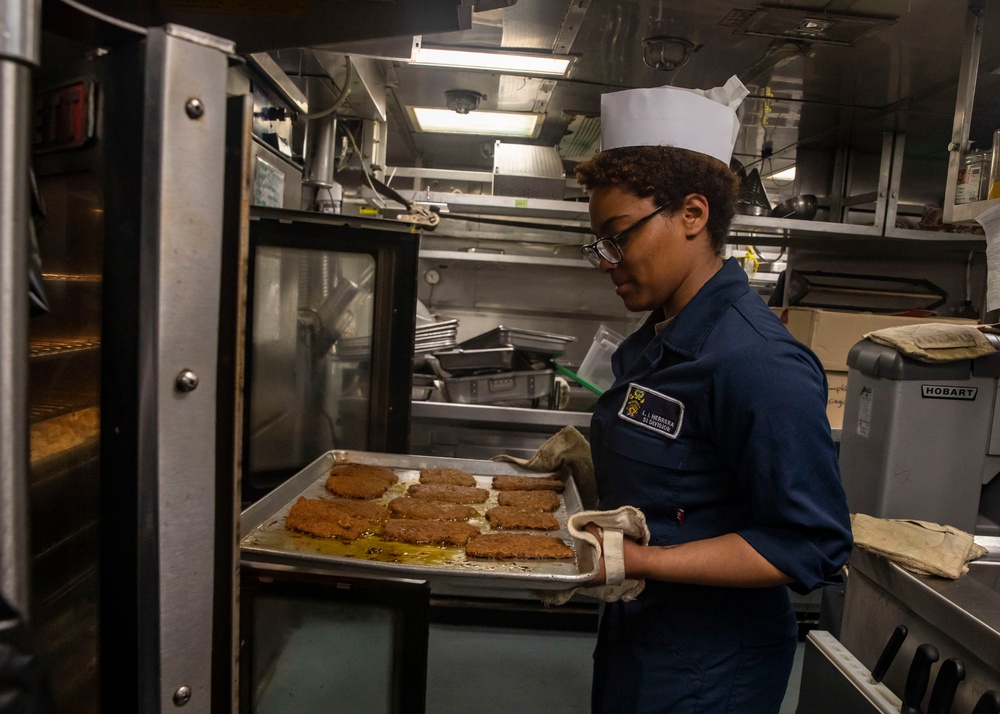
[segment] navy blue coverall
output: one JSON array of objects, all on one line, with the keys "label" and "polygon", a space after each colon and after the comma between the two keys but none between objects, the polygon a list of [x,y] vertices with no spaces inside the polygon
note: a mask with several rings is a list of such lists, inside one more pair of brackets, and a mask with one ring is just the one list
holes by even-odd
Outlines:
[{"label": "navy blue coverall", "polygon": [[[624,341],[611,359],[616,383],[599,398],[592,420],[591,443],[602,511],[630,504],[645,512],[653,546],[665,546],[736,533],[794,582],[790,587],[801,594],[837,582],[852,547],[849,515],[839,476],[837,456],[826,414],[826,377],[814,353],[795,340],[750,286],[738,262],[730,258],[658,335],[654,326],[663,316],[655,310],[640,329]],[[786,587],[743,588],[702,586],[650,581],[636,600],[605,605],[594,660],[593,711],[608,714],[661,712],[673,714],[738,712],[742,714],[778,712],[785,691],[797,640],[797,625]]]}]

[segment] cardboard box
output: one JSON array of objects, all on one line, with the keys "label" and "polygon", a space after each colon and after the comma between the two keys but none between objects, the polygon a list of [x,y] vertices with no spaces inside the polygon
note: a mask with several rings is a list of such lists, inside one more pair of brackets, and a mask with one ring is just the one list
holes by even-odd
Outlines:
[{"label": "cardboard box", "polygon": [[792,335],[812,349],[827,371],[847,371],[847,355],[851,348],[864,337],[866,333],[885,328],[930,322],[942,322],[958,324],[977,324],[977,321],[965,318],[915,317],[869,313],[835,311],[815,308],[791,307],[785,309],[771,308],[788,328]]},{"label": "cardboard box", "polygon": [[794,307],[782,308],[771,307],[772,311],[781,319],[794,337],[808,346],[819,358],[827,375],[828,389],[827,414],[832,428],[842,428],[846,396],[848,369],[847,360],[850,349],[868,333],[883,328],[930,322],[943,322],[959,324],[978,324],[975,320],[963,318],[934,318],[837,311],[813,308]]},{"label": "cardboard box", "polygon": [[842,428],[847,392],[847,371],[832,371],[826,370],[828,385],[827,405],[826,412],[832,428]]}]

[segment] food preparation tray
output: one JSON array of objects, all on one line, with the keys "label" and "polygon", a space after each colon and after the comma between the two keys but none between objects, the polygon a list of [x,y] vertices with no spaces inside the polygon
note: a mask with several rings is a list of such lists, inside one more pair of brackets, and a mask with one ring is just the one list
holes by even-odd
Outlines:
[{"label": "food preparation tray", "polygon": [[[560,525],[560,530],[544,533],[560,538],[574,549],[575,558],[562,560],[490,560],[467,558],[462,546],[416,545],[385,540],[377,535],[370,535],[351,542],[287,531],[283,521],[292,504],[301,496],[312,498],[331,497],[324,487],[328,472],[333,464],[350,462],[382,466],[394,470],[400,479],[381,500],[385,502],[403,494],[409,485],[417,482],[420,469],[438,467],[459,469],[472,473],[481,488],[490,488],[493,475],[508,474],[552,479],[552,474],[526,470],[514,464],[484,460],[461,459],[342,450],[335,450],[326,453],[242,513],[240,520],[240,548],[242,561],[326,570],[340,574],[414,578],[428,581],[433,591],[530,590],[556,590],[576,587],[597,576],[597,565],[591,548],[581,548],[565,527],[569,516],[583,509],[579,494],[572,479],[567,480],[555,515]],[[491,489],[486,504],[473,504],[480,515],[470,520],[484,532],[491,531],[483,513],[497,504],[497,492]]]},{"label": "food preparation tray", "polygon": [[455,349],[435,352],[435,356],[443,370],[455,376],[465,376],[475,373],[525,370],[530,368],[530,363],[514,347],[503,347],[476,349]]},{"label": "food preparation tray", "polygon": [[575,341],[575,336],[561,335],[530,330],[506,327],[501,325],[490,331],[464,341],[457,346],[463,349],[478,349],[509,346],[519,350],[531,359],[539,358],[544,359],[559,356],[564,353],[568,343]]},{"label": "food preparation tray", "polygon": [[454,403],[469,404],[483,404],[534,399],[547,396],[552,392],[554,381],[554,370],[528,370],[516,372],[505,372],[496,374],[448,378],[443,380],[447,401]]}]

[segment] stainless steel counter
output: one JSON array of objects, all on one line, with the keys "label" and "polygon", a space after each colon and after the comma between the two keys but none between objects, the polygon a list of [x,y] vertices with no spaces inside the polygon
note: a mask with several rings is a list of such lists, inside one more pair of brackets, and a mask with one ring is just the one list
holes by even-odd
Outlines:
[{"label": "stainless steel counter", "polygon": [[911,573],[887,559],[856,548],[850,562],[844,617],[840,641],[869,671],[875,664],[890,635],[897,625],[906,625],[908,634],[883,681],[897,696],[902,694],[908,669],[916,648],[923,643],[933,644],[941,655],[930,676],[933,682],[942,661],[953,657],[961,659],[967,675],[957,690],[953,712],[970,712],[983,692],[1000,688],[1000,617],[1000,537],[976,537],[977,541],[990,550],[986,556],[970,564],[970,572],[954,580]]}]

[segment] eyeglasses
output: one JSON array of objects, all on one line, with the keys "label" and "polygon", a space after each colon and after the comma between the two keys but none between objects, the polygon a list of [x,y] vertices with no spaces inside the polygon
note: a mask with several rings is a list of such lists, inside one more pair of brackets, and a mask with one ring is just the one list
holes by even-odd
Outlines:
[{"label": "eyeglasses", "polygon": [[670,203],[665,203],[616,234],[607,238],[599,238],[594,242],[581,247],[581,252],[594,267],[600,267],[601,258],[612,264],[618,264],[623,258],[621,243],[627,236],[629,232],[637,228],[645,222],[668,207]]}]

